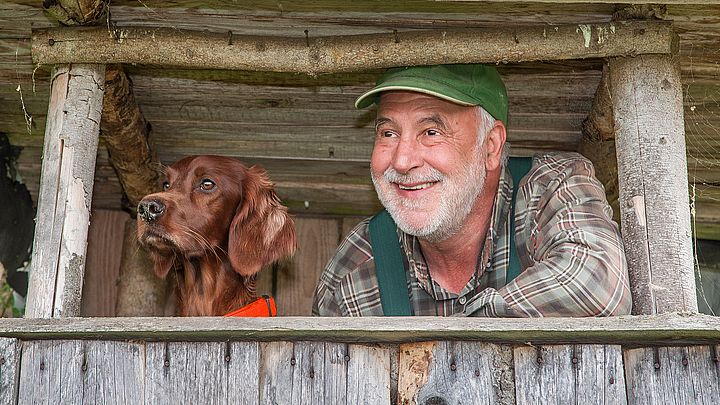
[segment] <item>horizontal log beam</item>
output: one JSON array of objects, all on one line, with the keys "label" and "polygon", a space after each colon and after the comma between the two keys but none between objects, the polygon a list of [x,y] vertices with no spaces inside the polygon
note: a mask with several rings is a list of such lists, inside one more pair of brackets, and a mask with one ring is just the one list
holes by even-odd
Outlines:
[{"label": "horizontal log beam", "polygon": [[228,340],[249,341],[318,341],[395,343],[438,340],[472,340],[489,342],[526,344],[573,343],[584,344],[605,343],[646,346],[650,345],[717,344],[720,340],[720,317],[697,314],[664,314],[652,316],[629,316],[602,318],[570,318],[514,319],[418,317],[398,318],[320,318],[308,317],[240,318],[207,317],[193,318],[72,318],[50,319],[0,319],[0,336],[29,340],[44,339],[160,340],[175,341],[224,341]]},{"label": "horizontal log beam", "polygon": [[497,63],[594,58],[643,54],[669,54],[677,51],[677,36],[672,32],[672,23],[655,21],[630,21],[599,24],[548,25],[507,28],[418,31],[327,37],[290,37],[244,36],[163,28],[119,28],[111,30],[101,27],[56,28],[35,30],[32,37],[33,62],[40,64],[78,63],[121,63],[215,69],[285,72],[315,74],[356,71],[397,66],[449,63]]}]

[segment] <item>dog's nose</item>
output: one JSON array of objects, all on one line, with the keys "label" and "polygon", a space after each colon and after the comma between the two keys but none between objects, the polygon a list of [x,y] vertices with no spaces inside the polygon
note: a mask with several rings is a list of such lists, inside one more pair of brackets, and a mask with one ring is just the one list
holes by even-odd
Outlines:
[{"label": "dog's nose", "polygon": [[144,200],[139,203],[138,208],[137,207],[138,214],[143,221],[148,222],[153,222],[163,214],[165,210],[165,206],[162,202],[155,200]]}]

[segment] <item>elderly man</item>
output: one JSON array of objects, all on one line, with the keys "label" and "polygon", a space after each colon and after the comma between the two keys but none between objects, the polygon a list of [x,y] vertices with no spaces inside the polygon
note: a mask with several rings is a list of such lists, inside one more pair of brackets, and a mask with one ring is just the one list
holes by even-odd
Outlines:
[{"label": "elderly man", "polygon": [[358,109],[377,104],[374,147],[371,159],[371,177],[385,211],[360,223],[343,241],[321,276],[314,296],[313,314],[323,316],[362,316],[407,315],[537,317],[548,316],[603,316],[629,314],[631,306],[626,263],[621,239],[601,184],[596,180],[591,162],[576,153],[539,154],[513,170],[506,157],[507,92],[495,68],[482,65],[442,65],[390,69],[381,77],[375,87],[359,97],[355,104]]}]

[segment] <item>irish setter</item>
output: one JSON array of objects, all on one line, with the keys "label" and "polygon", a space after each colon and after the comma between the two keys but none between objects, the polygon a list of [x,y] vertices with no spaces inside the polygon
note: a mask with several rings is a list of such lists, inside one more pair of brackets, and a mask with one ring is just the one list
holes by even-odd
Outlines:
[{"label": "irish setter", "polygon": [[280,202],[265,171],[255,166],[248,168],[235,159],[221,156],[189,156],[167,168],[163,191],[146,196],[138,205],[138,237],[140,244],[148,250],[153,261],[155,274],[164,279],[172,269],[177,269],[177,291],[180,314],[184,316],[221,316],[256,299],[255,275],[264,266],[291,255],[297,249],[294,224],[285,207]]}]

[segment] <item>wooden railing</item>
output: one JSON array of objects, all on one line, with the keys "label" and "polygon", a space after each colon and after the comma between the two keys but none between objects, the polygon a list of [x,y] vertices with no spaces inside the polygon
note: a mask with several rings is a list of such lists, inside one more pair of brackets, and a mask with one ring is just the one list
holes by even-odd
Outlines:
[{"label": "wooden railing", "polygon": [[226,318],[114,318],[0,319],[0,403],[105,403],[361,404],[548,403],[637,403],[676,404],[713,403],[720,397],[720,318],[694,314],[667,314],[663,315],[590,319],[502,319],[421,317],[409,318],[284,318],[256,319]]}]

